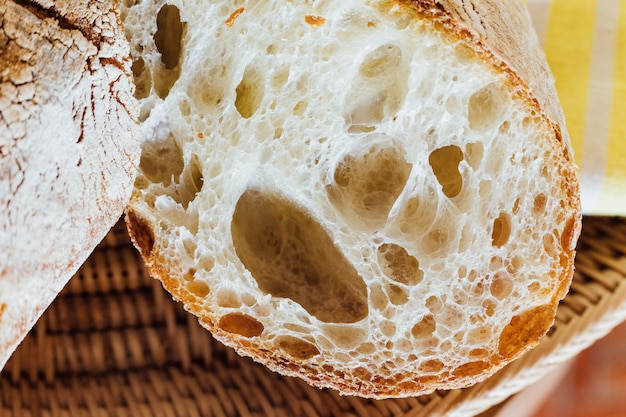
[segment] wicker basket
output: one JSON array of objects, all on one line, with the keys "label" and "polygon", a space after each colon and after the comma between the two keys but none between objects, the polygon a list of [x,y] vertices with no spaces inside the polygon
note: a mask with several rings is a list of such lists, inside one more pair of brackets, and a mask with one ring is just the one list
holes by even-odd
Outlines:
[{"label": "wicker basket", "polygon": [[626,319],[626,219],[588,217],[584,219],[583,233],[579,244],[576,273],[570,293],[560,306],[555,327],[538,347],[485,382],[467,389],[441,392],[418,398],[376,401],[340,396],[332,391],[315,389],[296,379],[279,376],[246,358],[241,358],[217,342],[163,290],[159,283],[149,278],[121,223],[116,226],[83,266],[14,354],[0,375],[0,416],[269,416],[473,416],[502,401],[540,378],[556,366],[571,358]]}]

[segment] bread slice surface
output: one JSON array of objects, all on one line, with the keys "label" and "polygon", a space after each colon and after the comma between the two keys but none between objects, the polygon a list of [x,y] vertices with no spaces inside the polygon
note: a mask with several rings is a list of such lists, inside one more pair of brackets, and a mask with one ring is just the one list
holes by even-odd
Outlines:
[{"label": "bread slice surface", "polygon": [[467,386],[484,379],[535,345],[552,324],[557,304],[567,291],[573,271],[574,248],[580,229],[578,187],[568,138],[549,73],[523,8],[516,1],[488,2],[473,8],[470,2],[385,1],[296,1],[136,2],[124,11],[143,123],[144,143],[139,175],[126,217],[131,235],[155,277],[221,341],[272,369],[345,394],[379,398],[415,395]]}]

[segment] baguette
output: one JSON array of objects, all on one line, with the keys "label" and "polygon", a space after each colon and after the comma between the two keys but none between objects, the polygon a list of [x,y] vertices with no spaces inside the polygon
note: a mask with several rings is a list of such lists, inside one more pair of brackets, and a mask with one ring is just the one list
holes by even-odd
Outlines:
[{"label": "baguette", "polygon": [[484,379],[537,344],[552,325],[558,303],[566,294],[572,277],[581,217],[578,186],[570,143],[552,79],[525,9],[517,0],[274,1],[137,1],[124,8],[123,15],[131,50],[143,138],[140,170],[126,215],[129,232],[155,278],[220,341],[273,370],[348,395],[376,398],[413,396],[469,386]]},{"label": "baguette", "polygon": [[128,47],[115,1],[9,1],[0,1],[0,336],[0,369],[38,318],[121,215],[129,199],[139,160],[138,109],[136,102]]}]

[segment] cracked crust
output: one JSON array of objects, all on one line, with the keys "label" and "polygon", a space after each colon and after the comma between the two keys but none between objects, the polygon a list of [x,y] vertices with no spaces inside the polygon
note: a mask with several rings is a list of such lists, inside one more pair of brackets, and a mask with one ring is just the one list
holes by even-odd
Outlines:
[{"label": "cracked crust", "polygon": [[115,1],[3,1],[0,5],[0,206],[3,214],[0,220],[0,277],[2,314],[0,318],[0,368],[39,316],[122,213],[129,196],[138,161],[139,145],[135,131],[137,115],[127,47]]}]

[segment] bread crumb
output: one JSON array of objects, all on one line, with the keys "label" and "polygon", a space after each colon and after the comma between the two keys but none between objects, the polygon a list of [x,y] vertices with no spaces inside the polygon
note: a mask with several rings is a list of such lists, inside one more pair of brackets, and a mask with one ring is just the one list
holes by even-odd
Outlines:
[{"label": "bread crumb", "polygon": [[225,22],[225,23],[228,27],[232,27],[232,26],[237,18],[245,11],[245,8],[243,7],[236,9],[229,17]]},{"label": "bread crumb", "polygon": [[310,25],[315,27],[319,27],[326,23],[326,19],[324,17],[320,16],[306,15],[305,18],[305,22]]}]

